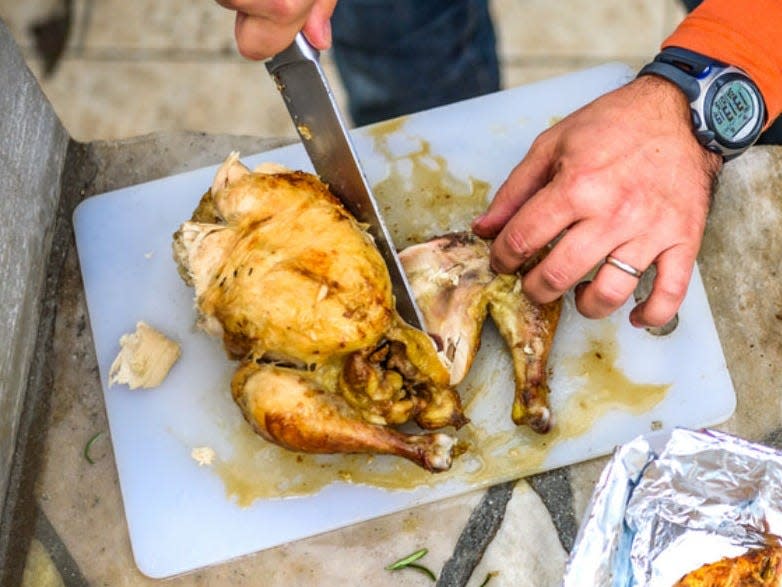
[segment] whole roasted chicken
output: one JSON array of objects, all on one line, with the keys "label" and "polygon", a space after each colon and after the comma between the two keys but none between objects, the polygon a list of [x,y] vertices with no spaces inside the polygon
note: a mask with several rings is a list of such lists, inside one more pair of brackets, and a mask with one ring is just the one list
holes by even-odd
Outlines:
[{"label": "whole roasted chicken", "polygon": [[487,243],[469,234],[450,235],[408,248],[401,256],[425,318],[428,334],[406,324],[396,313],[387,269],[370,236],[316,176],[266,163],[251,173],[232,152],[192,215],[174,235],[174,256],[183,280],[194,288],[199,327],[222,339],[229,357],[240,362],[231,384],[232,394],[248,423],[265,439],[291,450],[313,453],[367,453],[400,455],[433,472],[450,468],[456,439],[442,432],[405,433],[397,427],[411,420],[426,432],[467,424],[455,385],[465,376],[478,348],[481,325],[489,311],[513,352],[517,389],[512,418],[544,433],[550,426],[545,364],[559,314],[559,303],[536,307],[523,296],[517,276],[498,276],[490,271]]}]

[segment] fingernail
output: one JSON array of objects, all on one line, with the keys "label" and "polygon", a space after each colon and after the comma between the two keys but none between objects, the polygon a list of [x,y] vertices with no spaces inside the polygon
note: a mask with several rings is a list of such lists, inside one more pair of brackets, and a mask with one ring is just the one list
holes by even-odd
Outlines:
[{"label": "fingernail", "polygon": [[514,270],[507,267],[502,263],[493,258],[492,257],[490,264],[493,271],[498,274],[510,274],[514,273]]},{"label": "fingernail", "polygon": [[487,215],[485,213],[478,216],[472,221],[471,226],[474,230],[475,227],[480,228],[480,226],[483,222],[485,219]]}]

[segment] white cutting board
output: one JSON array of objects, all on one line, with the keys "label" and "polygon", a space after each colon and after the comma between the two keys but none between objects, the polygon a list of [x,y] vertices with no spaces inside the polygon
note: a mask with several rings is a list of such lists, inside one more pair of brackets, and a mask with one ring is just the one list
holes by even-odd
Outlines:
[{"label": "white cutting board", "polygon": [[[189,454],[194,446],[211,446],[221,459],[231,459],[236,431],[245,425],[229,396],[228,385],[233,368],[218,342],[195,330],[192,291],[181,282],[171,256],[171,235],[190,214],[213,178],[214,166],[88,198],[74,214],[75,233],[131,543],[138,568],[149,577],[165,577],[456,494],[535,471],[546,470],[598,456],[652,428],[696,427],[716,424],[728,418],[734,409],[735,397],[699,275],[695,273],[676,332],[662,339],[634,329],[627,322],[628,305],[607,321],[588,321],[578,316],[568,297],[551,358],[553,412],[562,421],[580,420],[565,408],[568,399],[584,392],[585,376],[572,368],[596,340],[615,341],[617,370],[636,383],[671,384],[659,404],[635,413],[621,407],[581,415],[582,434],[544,440],[514,428],[508,417],[512,392],[510,361],[494,329],[489,327],[465,393],[481,390],[467,408],[475,430],[501,431],[504,435],[489,475],[470,476],[481,466],[465,454],[457,460],[456,475],[428,477],[429,483],[412,490],[391,490],[337,481],[340,457],[330,457],[336,481],[313,495],[283,499],[262,497],[243,507],[226,494],[226,484],[213,467],[199,467]],[[428,143],[435,166],[439,155],[456,181],[476,178],[488,182],[490,196],[527,150],[535,136],[560,117],[632,78],[632,70],[621,64],[610,64],[410,116],[397,127],[386,128],[382,143],[401,157],[395,161],[396,172],[404,173],[404,155]],[[148,322],[182,344],[182,356],[162,386],[154,390],[131,391],[123,386],[107,387],[107,376],[122,334],[133,330],[139,319]],[[371,129],[357,129],[353,136],[372,185],[389,174],[389,155],[377,152]],[[243,159],[251,166],[263,161],[275,161],[295,168],[312,169],[299,144]],[[366,467],[393,466],[394,459],[383,457],[367,462]],[[451,228],[465,228],[470,217],[455,215]],[[415,217],[415,202],[408,202],[411,217]]]}]

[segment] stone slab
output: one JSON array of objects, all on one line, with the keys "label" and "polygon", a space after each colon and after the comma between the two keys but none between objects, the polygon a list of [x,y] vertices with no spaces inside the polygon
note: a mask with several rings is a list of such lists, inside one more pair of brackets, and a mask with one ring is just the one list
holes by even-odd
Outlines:
[{"label": "stone slab", "polygon": [[59,200],[61,177],[69,137],[23,60],[5,24],[0,20],[0,154],[0,216],[4,220],[0,225],[0,307],[0,505],[5,500],[38,325],[44,280]]},{"label": "stone slab", "polygon": [[742,156],[725,165],[713,203],[699,259],[706,290],[737,396],[736,414],[721,428],[752,440],[761,440],[782,425],[782,288],[782,146],[756,146]]}]

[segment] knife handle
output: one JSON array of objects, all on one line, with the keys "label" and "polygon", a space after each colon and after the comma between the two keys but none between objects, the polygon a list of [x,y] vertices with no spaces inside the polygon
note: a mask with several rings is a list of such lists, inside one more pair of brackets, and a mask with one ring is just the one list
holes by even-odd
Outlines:
[{"label": "knife handle", "polygon": [[277,70],[288,65],[304,61],[311,61],[319,64],[320,52],[312,46],[302,33],[299,32],[290,46],[285,49],[273,57],[266,61],[266,66],[269,73],[273,75]]}]

